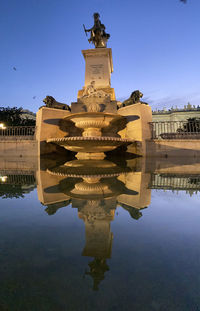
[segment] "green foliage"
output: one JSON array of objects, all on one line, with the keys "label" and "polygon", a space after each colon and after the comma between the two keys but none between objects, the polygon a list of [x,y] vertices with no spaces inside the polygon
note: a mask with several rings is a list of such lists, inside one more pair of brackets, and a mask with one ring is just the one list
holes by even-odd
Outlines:
[{"label": "green foliage", "polygon": [[34,126],[35,124],[35,120],[30,119],[26,118],[27,119],[22,118],[22,111],[23,111],[22,107],[18,108],[17,107],[9,108],[11,107],[7,107],[5,108],[1,108],[0,113],[0,123],[4,123],[7,126]]},{"label": "green foliage", "polygon": [[187,120],[187,124],[184,125],[184,127],[183,131],[189,133],[199,133],[200,131],[200,119],[195,117],[194,118],[190,118]]},{"label": "green foliage", "polygon": [[24,190],[23,190],[21,185],[13,185],[5,184],[1,184],[0,187],[0,197],[2,197],[2,199],[13,198],[24,198]]}]

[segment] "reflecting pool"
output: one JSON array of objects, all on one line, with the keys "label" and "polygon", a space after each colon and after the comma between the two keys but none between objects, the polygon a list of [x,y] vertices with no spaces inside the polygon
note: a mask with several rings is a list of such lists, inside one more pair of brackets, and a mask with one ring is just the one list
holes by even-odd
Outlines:
[{"label": "reflecting pool", "polygon": [[82,311],[92,310],[185,311],[200,311],[200,203],[200,161],[196,159],[150,159],[138,158],[126,160],[111,159],[103,160],[59,160],[51,158],[21,160],[1,159],[0,175],[0,310],[16,311],[20,310],[51,311],[78,310]]}]

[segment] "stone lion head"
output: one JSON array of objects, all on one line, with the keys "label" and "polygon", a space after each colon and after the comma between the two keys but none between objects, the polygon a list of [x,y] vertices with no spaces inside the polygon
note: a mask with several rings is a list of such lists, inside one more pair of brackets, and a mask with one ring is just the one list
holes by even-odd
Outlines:
[{"label": "stone lion head", "polygon": [[131,96],[129,97],[135,101],[133,102],[138,102],[141,100],[139,99],[143,97],[143,93],[138,90],[134,90],[136,91],[132,92]]},{"label": "stone lion head", "polygon": [[55,99],[51,96],[46,96],[44,100],[43,101],[47,106],[51,106],[53,103],[54,101],[55,103]]}]

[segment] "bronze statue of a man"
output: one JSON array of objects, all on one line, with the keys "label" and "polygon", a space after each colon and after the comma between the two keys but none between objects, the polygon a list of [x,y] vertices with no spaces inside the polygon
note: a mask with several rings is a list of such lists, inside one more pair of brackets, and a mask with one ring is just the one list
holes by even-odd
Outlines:
[{"label": "bronze statue of a man", "polygon": [[90,39],[88,39],[89,43],[91,43],[92,42],[95,46],[95,48],[102,48],[107,46],[107,40],[109,39],[110,35],[105,32],[105,28],[104,24],[101,24],[100,17],[99,13],[95,13],[93,14],[94,20],[94,24],[92,28],[88,29],[85,28],[85,25],[84,27],[85,33],[90,32]]}]

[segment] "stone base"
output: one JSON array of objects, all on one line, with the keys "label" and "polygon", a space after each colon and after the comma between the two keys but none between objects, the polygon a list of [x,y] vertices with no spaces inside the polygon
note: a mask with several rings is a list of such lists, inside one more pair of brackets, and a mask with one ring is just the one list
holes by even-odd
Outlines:
[{"label": "stone base", "polygon": [[91,97],[89,98],[82,98],[77,100],[79,101],[75,102],[72,102],[71,105],[71,112],[72,114],[77,113],[91,111],[91,107],[93,106],[94,107],[93,111],[95,111],[95,106],[94,108],[95,104],[97,107],[96,111],[110,113],[116,113],[117,115],[117,101],[107,100],[106,100],[102,98]]},{"label": "stone base", "polygon": [[76,158],[79,160],[87,160],[91,159],[96,160],[103,160],[105,158],[105,154],[104,152],[94,153],[79,152],[76,154]]},{"label": "stone base", "polygon": [[138,209],[142,209],[147,207],[150,205],[151,201],[151,189],[149,189],[150,179],[151,181],[151,175],[150,173],[138,172],[132,172],[125,174],[118,177],[119,180],[124,183],[126,187],[130,190],[133,190],[137,192],[137,194],[133,196],[134,195],[124,194],[120,194],[118,197],[118,202],[121,204],[125,204],[126,206],[133,207]]},{"label": "stone base", "polygon": [[127,147],[127,151],[135,154],[145,156],[146,154],[146,141],[150,139],[151,139],[151,133],[150,122],[152,122],[152,115],[151,106],[139,103],[120,108],[117,113],[123,116],[126,116],[127,122],[126,127],[117,133],[121,136],[121,138],[131,139],[130,138],[134,140],[135,142]]},{"label": "stone base", "polygon": [[95,87],[98,88],[108,88],[111,86],[110,83],[111,74],[113,71],[112,52],[111,48],[99,48],[95,49],[82,50],[82,53],[84,57],[85,61],[85,87],[91,84],[92,81],[95,81]]},{"label": "stone base", "polygon": [[69,115],[71,113],[68,111],[59,109],[43,107],[42,108],[38,110],[36,117],[36,139],[38,143],[38,156],[45,154],[48,154],[54,152],[58,149],[56,145],[51,144],[47,144],[46,141],[47,139],[55,137],[60,138],[64,137],[68,134],[67,133],[64,128],[63,131],[60,126],[60,120]]},{"label": "stone base", "polygon": [[40,164],[37,166],[39,166],[38,170],[36,174],[37,182],[37,188],[38,198],[41,203],[46,206],[64,202],[66,206],[68,203],[67,201],[71,198],[59,190],[59,182],[64,178],[61,176],[55,176],[50,174],[46,171],[41,170],[40,168]]},{"label": "stone base", "polygon": [[[103,91],[108,94],[110,95],[110,99],[114,101],[116,99],[115,97],[115,93],[114,88],[108,87],[98,87],[97,89],[99,92],[99,90]],[[77,97],[78,99],[82,97],[83,95],[84,89],[80,90],[79,89]]]}]

